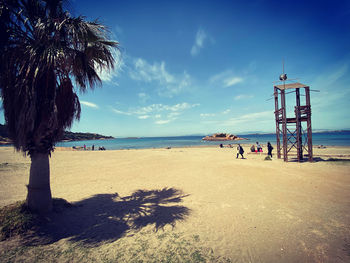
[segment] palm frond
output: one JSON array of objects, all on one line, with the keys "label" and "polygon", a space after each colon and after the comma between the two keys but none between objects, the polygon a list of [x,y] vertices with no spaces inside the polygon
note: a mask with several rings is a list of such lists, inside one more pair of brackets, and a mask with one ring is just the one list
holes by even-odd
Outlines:
[{"label": "palm frond", "polygon": [[[102,68],[113,69],[115,62],[112,53],[114,48],[118,48],[118,43],[108,39],[108,29],[96,21],[89,22],[82,16],[74,18],[62,8],[62,0],[3,0],[4,4],[0,6],[0,29],[6,37],[0,44],[2,49],[0,71],[0,86],[6,122],[16,149],[21,150],[30,154],[36,152],[49,152],[53,149],[54,143],[58,141],[64,129],[69,128],[75,119],[79,119],[81,111],[79,100],[75,91],[76,87],[83,92],[90,88],[101,85],[101,80],[97,72]],[[76,83],[74,87],[72,80]]]}]

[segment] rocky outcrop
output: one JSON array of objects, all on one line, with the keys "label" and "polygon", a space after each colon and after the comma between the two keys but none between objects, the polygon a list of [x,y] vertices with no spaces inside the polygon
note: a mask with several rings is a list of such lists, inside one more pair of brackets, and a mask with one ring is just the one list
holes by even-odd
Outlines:
[{"label": "rocky outcrop", "polygon": [[228,141],[241,140],[245,140],[245,138],[241,138],[237,136],[232,134],[222,133],[215,133],[215,134],[202,138],[202,140],[211,141]]}]

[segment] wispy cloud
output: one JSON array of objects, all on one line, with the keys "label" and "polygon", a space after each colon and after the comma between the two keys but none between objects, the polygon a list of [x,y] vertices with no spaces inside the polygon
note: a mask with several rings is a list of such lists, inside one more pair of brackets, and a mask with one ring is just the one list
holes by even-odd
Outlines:
[{"label": "wispy cloud", "polygon": [[159,120],[155,121],[155,124],[161,125],[166,124],[172,121],[171,119],[166,119],[168,120]]},{"label": "wispy cloud", "polygon": [[199,104],[190,104],[186,102],[172,105],[156,104],[152,104],[145,107],[141,107],[127,111],[122,111],[112,107],[112,111],[117,114],[127,115],[136,117],[139,119],[154,119],[156,124],[165,124],[175,120],[179,118],[185,111],[195,107],[199,106]]},{"label": "wispy cloud", "polygon": [[86,101],[82,101],[81,99],[80,103],[88,107],[98,109],[99,108],[98,105],[97,105],[94,103]]},{"label": "wispy cloud", "polygon": [[233,77],[231,78],[226,79],[222,82],[224,82],[224,86],[226,87],[230,87],[235,85],[243,81],[243,79],[239,77]]},{"label": "wispy cloud", "polygon": [[234,100],[240,100],[253,98],[253,95],[241,94],[237,95],[234,97]]},{"label": "wispy cloud", "polygon": [[263,112],[258,112],[246,114],[236,117],[230,118],[226,120],[208,120],[202,121],[207,124],[215,125],[218,127],[244,127],[244,125],[249,127],[251,130],[253,126],[257,128],[259,124],[267,123],[271,121],[272,121],[273,124],[274,116],[273,111],[261,111]]},{"label": "wispy cloud", "polygon": [[[349,69],[348,64],[344,64],[344,65],[336,67],[331,70],[324,72],[311,83],[311,89],[316,89],[322,91],[319,93],[312,93],[311,97],[312,103],[312,109],[318,111],[327,111],[331,108],[338,109],[340,103],[344,103],[347,99],[350,93],[348,88],[349,84],[346,78],[348,70]],[[350,104],[347,102],[348,106]]]},{"label": "wispy cloud", "polygon": [[148,115],[141,115],[143,116],[138,116],[139,119],[147,119],[151,117]]},{"label": "wispy cloud", "polygon": [[135,80],[149,83],[154,82],[157,84],[158,95],[167,97],[171,97],[176,94],[180,93],[182,91],[191,84],[191,79],[190,75],[185,72],[181,74],[173,74],[169,73],[166,69],[166,65],[164,61],[160,62],[154,62],[152,65],[142,58],[134,59],[133,68],[129,72],[130,77]]},{"label": "wispy cloud", "polygon": [[215,113],[202,113],[201,112],[200,117],[205,118],[218,116],[223,115],[225,115],[231,112],[231,109],[227,109],[221,112]]},{"label": "wispy cloud", "polygon": [[345,64],[337,68],[330,72],[325,72],[324,74],[320,74],[320,76],[314,81],[316,85],[316,87],[321,88],[319,87],[326,89],[330,89],[330,90],[334,88],[335,87],[331,86],[339,80],[343,78],[348,71],[348,64]]},{"label": "wispy cloud", "polygon": [[246,114],[237,117],[231,118],[224,122],[225,124],[231,126],[244,123],[251,123],[256,125],[257,123],[262,122],[269,121],[274,119],[274,116],[273,111],[261,111],[263,112],[258,112]]},{"label": "wispy cloud", "polygon": [[152,113],[167,112],[182,112],[189,109],[199,106],[199,104],[191,104],[184,102],[185,103],[181,103],[173,105],[156,104],[152,104],[148,106],[140,108],[133,112],[136,114],[147,114]]},{"label": "wispy cloud", "polygon": [[199,29],[196,34],[195,38],[195,42],[192,47],[191,50],[191,55],[194,56],[198,55],[201,49],[202,49],[204,45],[204,41],[206,40],[207,36],[206,32],[202,29]]},{"label": "wispy cloud", "polygon": [[124,115],[132,115],[132,113],[128,112],[126,112],[119,110],[115,108],[112,108],[112,111],[117,114]]},{"label": "wispy cloud", "polygon": [[138,95],[140,102],[145,103],[150,97],[148,94],[144,93],[138,93]]},{"label": "wispy cloud", "polygon": [[204,118],[209,117],[213,117],[217,115],[214,113],[202,113],[201,112],[200,117]]},{"label": "wispy cloud", "polygon": [[223,72],[222,72],[215,75],[210,78],[209,81],[210,83],[214,83],[224,87],[226,88],[229,87],[236,85],[244,81],[244,79],[231,71],[232,70],[228,70]]}]

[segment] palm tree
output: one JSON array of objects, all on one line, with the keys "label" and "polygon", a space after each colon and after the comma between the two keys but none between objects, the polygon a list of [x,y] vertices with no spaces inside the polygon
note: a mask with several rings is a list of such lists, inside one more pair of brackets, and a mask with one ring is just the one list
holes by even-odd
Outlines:
[{"label": "palm tree", "polygon": [[65,10],[61,0],[0,0],[0,22],[1,38],[0,45],[1,51],[0,84],[5,120],[16,150],[21,151],[30,156],[31,163],[27,197],[27,205],[32,211],[45,212],[52,210],[52,199],[50,187],[50,180],[49,157],[56,143],[61,137],[64,130],[72,125],[74,119],[79,119],[81,110],[77,94],[77,90],[82,92],[101,84],[98,72],[103,69],[112,69],[114,65],[113,50],[119,43],[108,40],[108,29],[97,21],[89,22],[83,17],[73,17]]}]

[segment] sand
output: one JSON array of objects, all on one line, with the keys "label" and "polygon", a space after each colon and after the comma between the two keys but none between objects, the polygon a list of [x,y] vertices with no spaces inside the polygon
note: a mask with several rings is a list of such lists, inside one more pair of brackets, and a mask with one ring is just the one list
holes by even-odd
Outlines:
[{"label": "sand", "polygon": [[[78,205],[56,215],[49,228],[54,239],[48,244],[40,246],[40,251],[32,247],[20,252],[3,253],[3,259],[15,261],[36,261],[85,262],[94,261],[129,262],[133,261],[155,262],[159,261],[180,262],[187,260],[193,262],[350,262],[350,147],[328,147],[324,149],[314,148],[315,162],[311,163],[284,162],[274,157],[272,161],[265,161],[266,154],[247,153],[247,145],[244,159],[236,159],[236,148],[214,148],[210,147],[103,151],[72,151],[68,149],[57,149],[51,156],[51,189],[54,197],[63,198]],[[8,147],[1,147],[0,152],[0,207],[25,199],[30,160]],[[10,241],[0,242],[0,249],[13,249]],[[43,256],[41,251],[56,251],[54,255],[47,253]]]}]

